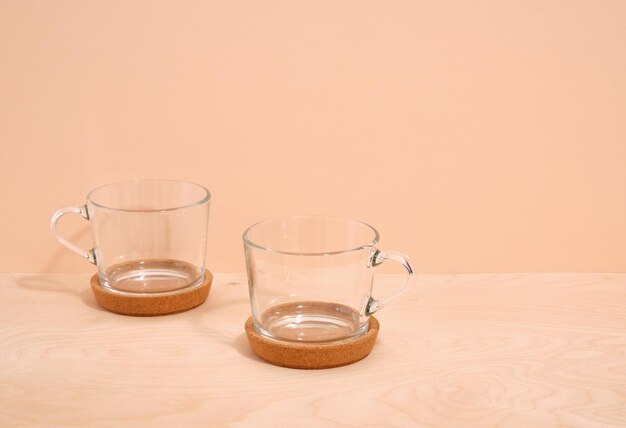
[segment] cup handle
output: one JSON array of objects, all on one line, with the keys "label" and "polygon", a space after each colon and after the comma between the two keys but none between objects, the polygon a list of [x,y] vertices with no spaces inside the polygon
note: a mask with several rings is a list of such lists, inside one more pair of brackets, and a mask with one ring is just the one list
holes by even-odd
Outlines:
[{"label": "cup handle", "polygon": [[398,252],[392,251],[383,251],[377,249],[372,256],[371,266],[375,267],[381,264],[386,260],[392,260],[402,265],[407,270],[407,278],[403,287],[386,298],[379,300],[370,297],[366,307],[365,314],[369,316],[381,309],[388,303],[405,293],[407,290],[414,271],[412,263],[409,257]]},{"label": "cup handle", "polygon": [[91,249],[86,251],[76,246],[59,235],[56,229],[57,221],[64,215],[70,213],[78,214],[88,221],[90,219],[86,205],[81,207],[65,207],[57,210],[52,216],[50,222],[51,230],[55,238],[59,243],[83,257],[93,264],[97,265],[94,249]]}]

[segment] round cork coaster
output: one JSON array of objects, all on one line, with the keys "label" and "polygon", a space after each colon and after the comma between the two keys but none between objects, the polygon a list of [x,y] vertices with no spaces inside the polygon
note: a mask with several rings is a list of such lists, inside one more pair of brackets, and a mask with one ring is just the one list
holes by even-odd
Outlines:
[{"label": "round cork coaster", "polygon": [[205,278],[203,282],[195,286],[175,291],[159,293],[137,293],[114,291],[101,286],[97,273],[91,277],[91,288],[99,305],[105,309],[115,313],[134,316],[154,316],[172,314],[189,310],[202,304],[208,297],[213,277],[209,271],[205,269]]},{"label": "round cork coaster", "polygon": [[368,331],[361,336],[352,339],[334,343],[311,343],[307,344],[291,342],[284,342],[270,339],[260,334],[254,329],[252,316],[245,322],[245,330],[250,345],[255,354],[267,362],[278,366],[301,369],[322,369],[338,367],[354,363],[366,357],[372,350],[379,331],[379,323],[376,318],[370,317]]}]

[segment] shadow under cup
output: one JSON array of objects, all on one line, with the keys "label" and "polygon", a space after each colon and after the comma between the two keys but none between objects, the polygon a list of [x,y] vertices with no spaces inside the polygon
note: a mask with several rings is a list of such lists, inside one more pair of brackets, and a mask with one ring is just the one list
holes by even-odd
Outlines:
[{"label": "shadow under cup", "polygon": [[253,225],[245,231],[243,236],[254,330],[266,337],[280,341],[309,343],[334,342],[354,338],[367,332],[369,316],[390,300],[404,292],[406,286],[388,298],[380,301],[371,298],[375,267],[387,258],[402,262],[408,272],[412,274],[412,267],[407,257],[394,252],[383,252],[375,247],[380,237],[373,227],[359,221],[333,217],[317,216],[299,216],[269,220]]},{"label": "shadow under cup", "polygon": [[[100,284],[114,291],[136,293],[162,293],[181,289],[202,283],[205,271],[205,257],[210,194],[204,187],[193,183],[165,180],[138,180],[102,186],[89,193],[85,205],[80,207],[68,207],[58,210],[52,217],[52,229],[60,243],[81,255],[97,266]],[[78,213],[90,222],[94,245],[91,250],[84,251],[56,234],[56,222],[63,214]]]}]

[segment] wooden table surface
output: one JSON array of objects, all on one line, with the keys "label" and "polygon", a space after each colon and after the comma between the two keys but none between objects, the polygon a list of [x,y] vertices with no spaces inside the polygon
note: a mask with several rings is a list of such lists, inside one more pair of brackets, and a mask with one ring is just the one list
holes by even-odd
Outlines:
[{"label": "wooden table surface", "polygon": [[[251,353],[242,327],[250,312],[244,275],[238,274],[217,274],[207,303],[186,313],[154,318],[135,318],[111,314],[98,307],[89,288],[88,275],[26,275],[0,274],[0,426],[254,426],[421,426],[478,427],[626,426],[626,274],[500,274],[419,276],[407,294],[378,313],[381,329],[375,349],[366,359],[346,367],[317,371],[305,371],[281,368],[264,363]],[[402,279],[392,275],[377,278],[377,294],[383,295]]]}]

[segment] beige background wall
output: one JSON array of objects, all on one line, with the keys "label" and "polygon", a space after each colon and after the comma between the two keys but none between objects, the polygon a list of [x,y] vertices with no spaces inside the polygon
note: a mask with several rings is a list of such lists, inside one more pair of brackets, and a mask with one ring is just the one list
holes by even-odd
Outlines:
[{"label": "beige background wall", "polygon": [[[355,217],[371,223],[382,232],[381,247],[400,249],[412,255],[420,272],[529,271],[626,271],[626,1],[423,2],[419,1],[0,1],[0,213],[0,271],[90,271],[93,267],[54,242],[48,229],[49,215],[59,206],[81,202],[88,190],[100,184],[134,178],[177,178],[201,182],[213,191],[208,264],[215,271],[243,271],[240,231],[257,220],[284,214],[316,213]],[[87,247],[90,239],[81,219],[66,220],[61,229]]]}]

